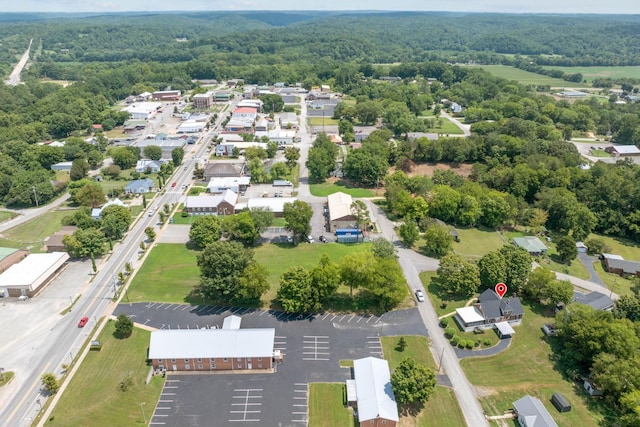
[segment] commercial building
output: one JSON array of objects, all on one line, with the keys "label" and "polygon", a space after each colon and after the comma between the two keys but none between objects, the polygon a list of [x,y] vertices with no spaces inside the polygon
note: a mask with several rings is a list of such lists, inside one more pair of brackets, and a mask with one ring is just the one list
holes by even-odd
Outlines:
[{"label": "commercial building", "polygon": [[36,254],[30,254],[18,263],[11,266],[0,275],[0,291],[6,295],[15,297],[24,296],[32,297],[44,286],[48,283],[53,276],[61,269],[69,258],[68,254],[64,252],[52,252],[54,253]]},{"label": "commercial building", "polygon": [[226,190],[230,190],[237,194],[241,194],[245,192],[247,188],[250,184],[250,177],[215,177],[211,178],[207,186],[207,192],[211,194],[220,194],[226,191]]},{"label": "commercial building", "polygon": [[221,193],[214,195],[210,195],[188,196],[185,205],[185,210],[191,215],[231,215],[235,213],[235,208],[238,198],[238,194],[230,189],[227,189]]},{"label": "commercial building", "polygon": [[387,360],[371,357],[353,360],[353,368],[355,385],[347,380],[347,400],[350,404],[355,401],[357,406],[358,419],[360,427],[395,427],[399,420],[397,405],[392,389],[389,366]]},{"label": "commercial building", "polygon": [[259,197],[257,198],[250,198],[247,203],[247,207],[249,210],[260,209],[266,209],[272,212],[276,217],[280,217],[283,215],[284,207],[285,203],[293,203],[298,199],[295,197]]},{"label": "commercial building", "polygon": [[159,91],[153,92],[152,97],[153,100],[164,101],[177,101],[179,100],[181,96],[181,92],[178,90],[168,90],[166,91]]},{"label": "commercial building", "polygon": [[352,197],[348,194],[342,192],[338,192],[327,196],[327,202],[328,206],[330,231],[334,233],[339,229],[345,229],[354,228],[355,224],[356,218],[351,211]]},{"label": "commercial building", "polygon": [[129,105],[122,109],[122,111],[126,111],[130,116],[131,120],[147,120],[155,114],[157,110],[161,108],[162,104],[158,102],[141,102],[135,104]]}]

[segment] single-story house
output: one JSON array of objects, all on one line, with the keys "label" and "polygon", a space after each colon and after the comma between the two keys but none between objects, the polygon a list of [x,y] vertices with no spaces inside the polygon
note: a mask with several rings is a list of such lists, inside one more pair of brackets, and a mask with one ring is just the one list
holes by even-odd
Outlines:
[{"label": "single-story house", "polygon": [[615,304],[613,300],[608,296],[599,292],[594,291],[587,294],[578,291],[574,291],[574,302],[581,304],[588,305],[594,309],[597,310],[607,311],[612,310]]},{"label": "single-story house", "polygon": [[187,329],[159,330],[151,332],[149,351],[149,358],[154,369],[170,371],[190,371],[194,372],[203,371],[236,371],[269,370],[273,368],[275,328],[239,329],[222,329]]},{"label": "single-story house", "polygon": [[73,162],[68,161],[70,162],[61,162],[51,165],[51,170],[56,171],[63,171],[70,172]]},{"label": "single-story house", "polygon": [[47,251],[48,253],[55,252],[64,252],[65,250],[64,244],[62,242],[64,236],[73,234],[77,230],[77,226],[63,226],[61,230],[55,233],[49,237],[46,243]]},{"label": "single-story house", "polygon": [[260,197],[258,198],[250,198],[247,203],[247,207],[249,210],[258,209],[266,209],[272,212],[276,217],[280,217],[283,215],[284,207],[285,203],[293,203],[298,199],[295,197]]},{"label": "single-story house", "polygon": [[337,229],[354,228],[356,219],[355,215],[352,214],[351,209],[351,205],[353,202],[351,195],[341,192],[336,192],[327,197],[329,216],[330,231],[335,233]]},{"label": "single-story house", "polygon": [[618,274],[622,276],[636,276],[640,277],[640,261],[636,261],[624,260],[622,256],[613,254],[604,253],[601,257],[604,261],[605,266],[607,271],[610,273]]},{"label": "single-story house", "polygon": [[353,368],[355,384],[355,389],[350,386],[351,396],[346,397],[348,401],[355,399],[357,407],[359,425],[363,427],[376,426],[395,427],[399,420],[397,404],[392,389],[389,366],[387,360],[371,357],[353,360]]},{"label": "single-story house", "polygon": [[127,207],[127,205],[118,198],[115,198],[115,199],[107,201],[102,207],[97,208],[93,208],[91,212],[91,215],[93,219],[97,220],[100,218],[101,214],[104,209],[105,208],[109,206],[114,205],[125,207]]},{"label": "single-story house", "polygon": [[51,252],[53,253],[33,254],[29,255],[0,274],[0,291],[5,295],[14,297],[25,296],[32,297],[45,285],[49,282],[64,265],[69,258],[68,254],[64,252]]},{"label": "single-story house", "polygon": [[514,410],[519,424],[523,427],[559,427],[544,406],[542,402],[538,399],[529,395],[527,395],[522,398],[514,402]]},{"label": "single-story house", "polygon": [[128,194],[141,194],[151,192],[154,188],[154,181],[148,178],[144,179],[140,179],[129,182],[125,188],[125,192]]},{"label": "single-story house", "polygon": [[135,168],[135,171],[139,173],[156,173],[160,171],[161,166],[163,162],[159,160],[142,159],[137,161]]},{"label": "single-story house", "polygon": [[228,189],[223,192],[215,195],[210,195],[188,196],[185,205],[185,210],[191,215],[231,215],[235,213],[235,206],[239,196],[233,191]]},{"label": "single-story house", "polygon": [[[455,320],[466,333],[478,329],[489,329],[494,327],[497,323],[506,322],[512,326],[516,326],[520,324],[524,313],[519,297],[508,297],[502,298],[492,289],[486,289],[478,298],[478,303],[472,306],[456,309]],[[507,335],[508,330],[504,328],[504,332],[499,330],[499,334],[503,332]]]},{"label": "single-story house", "polygon": [[215,162],[211,162],[206,165],[203,176],[203,180],[208,181],[212,178],[223,177],[242,177],[245,171],[245,167],[244,163]]},{"label": "single-story house", "polygon": [[537,256],[545,254],[548,249],[544,244],[538,237],[532,236],[525,236],[523,237],[517,237],[513,238],[513,243],[517,246],[526,249],[530,255]]},{"label": "single-story house", "polygon": [[250,177],[246,176],[247,177],[215,177],[210,179],[207,188],[207,192],[211,194],[220,194],[226,191],[226,190],[230,190],[237,194],[243,194],[246,190],[250,183]]},{"label": "single-story house", "polygon": [[636,156],[640,156],[640,150],[637,146],[633,145],[618,145],[614,146],[606,147],[605,150],[608,153],[616,157]]},{"label": "single-story house", "polygon": [[588,249],[588,248],[585,243],[581,241],[577,241],[576,244],[576,246],[578,253],[587,253]]}]

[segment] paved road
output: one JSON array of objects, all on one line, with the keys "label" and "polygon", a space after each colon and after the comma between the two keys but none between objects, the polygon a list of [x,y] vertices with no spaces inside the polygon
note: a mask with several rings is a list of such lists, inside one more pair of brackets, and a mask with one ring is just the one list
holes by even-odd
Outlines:
[{"label": "paved road", "polygon": [[465,137],[469,137],[471,135],[470,126],[471,125],[464,124],[457,119],[448,114],[446,111],[441,111],[440,115],[453,123],[460,129],[463,131]]},{"label": "paved road", "polygon": [[9,211],[21,214],[20,215],[10,220],[0,223],[0,233],[21,224],[29,221],[44,213],[54,209],[58,207],[71,197],[66,193],[54,201],[42,207],[19,210],[13,210],[5,209]]},{"label": "paved road", "polygon": [[510,346],[512,338],[506,338],[500,340],[496,345],[489,348],[477,350],[471,350],[456,348],[454,350],[456,354],[459,359],[474,357],[492,356],[500,353],[505,350]]},{"label": "paved road", "polygon": [[26,51],[25,51],[17,65],[14,68],[9,78],[5,83],[9,85],[15,86],[19,84],[21,79],[21,72],[28,60],[33,39],[31,39],[28,47]]},{"label": "paved road", "polygon": [[603,287],[606,289],[606,286],[597,273],[594,267],[594,262],[598,261],[597,257],[583,253],[578,253],[577,257],[578,261],[584,265],[588,271],[590,275],[590,281]]}]

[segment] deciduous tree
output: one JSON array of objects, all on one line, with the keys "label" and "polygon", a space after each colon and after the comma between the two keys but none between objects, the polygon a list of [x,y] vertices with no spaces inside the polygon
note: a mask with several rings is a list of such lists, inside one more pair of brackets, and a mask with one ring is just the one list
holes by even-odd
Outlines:
[{"label": "deciduous tree", "polygon": [[391,376],[391,382],[396,400],[401,406],[406,407],[415,403],[424,404],[430,397],[436,385],[436,378],[433,370],[422,364],[417,363],[414,358],[406,358],[400,363]]},{"label": "deciduous tree", "polygon": [[310,221],[313,213],[311,208],[307,203],[297,200],[293,202],[284,204],[283,216],[285,220],[285,228],[293,233],[293,238],[296,243],[303,237],[309,235],[311,231]]},{"label": "deciduous tree", "polygon": [[464,260],[461,256],[451,253],[444,256],[440,261],[440,265],[437,271],[438,275],[437,280],[440,286],[444,289],[447,294],[451,295],[466,296],[470,296],[477,292],[480,283],[478,267],[474,264]]},{"label": "deciduous tree", "polygon": [[219,240],[221,236],[222,230],[221,225],[222,221],[219,216],[209,215],[204,215],[202,216],[196,216],[193,221],[190,228],[189,235],[190,242],[191,242],[198,248],[203,249],[208,245]]}]

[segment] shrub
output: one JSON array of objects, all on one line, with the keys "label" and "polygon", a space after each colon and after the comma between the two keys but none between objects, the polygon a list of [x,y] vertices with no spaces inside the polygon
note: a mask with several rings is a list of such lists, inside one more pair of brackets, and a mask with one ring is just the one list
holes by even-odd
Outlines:
[{"label": "shrub", "polygon": [[474,347],[480,347],[481,343],[480,339],[479,341],[478,339],[476,342],[475,340],[475,344]]},{"label": "shrub", "polygon": [[115,324],[115,329],[114,336],[119,339],[127,338],[132,335],[133,329],[133,321],[124,313],[119,315]]},{"label": "shrub", "polygon": [[475,345],[475,341],[473,340],[467,340],[466,344],[466,348],[469,349],[473,349],[473,348]]},{"label": "shrub", "polygon": [[133,379],[130,373],[129,373],[122,377],[122,378],[118,385],[120,391],[125,392],[129,390],[133,385]]},{"label": "shrub", "polygon": [[455,336],[456,332],[457,331],[453,328],[450,327],[445,329],[445,336],[450,339],[451,338]]},{"label": "shrub", "polygon": [[483,343],[484,346],[491,346],[492,342],[491,339],[485,339]]},{"label": "shrub", "polygon": [[466,340],[462,339],[458,342],[458,347],[460,348],[464,348],[466,345]]},{"label": "shrub", "polygon": [[451,344],[455,346],[458,345],[459,341],[460,341],[460,337],[457,335],[453,335],[453,336],[450,341]]},{"label": "shrub", "polygon": [[449,324],[449,318],[444,318],[440,320],[440,326],[444,328],[446,328]]}]

